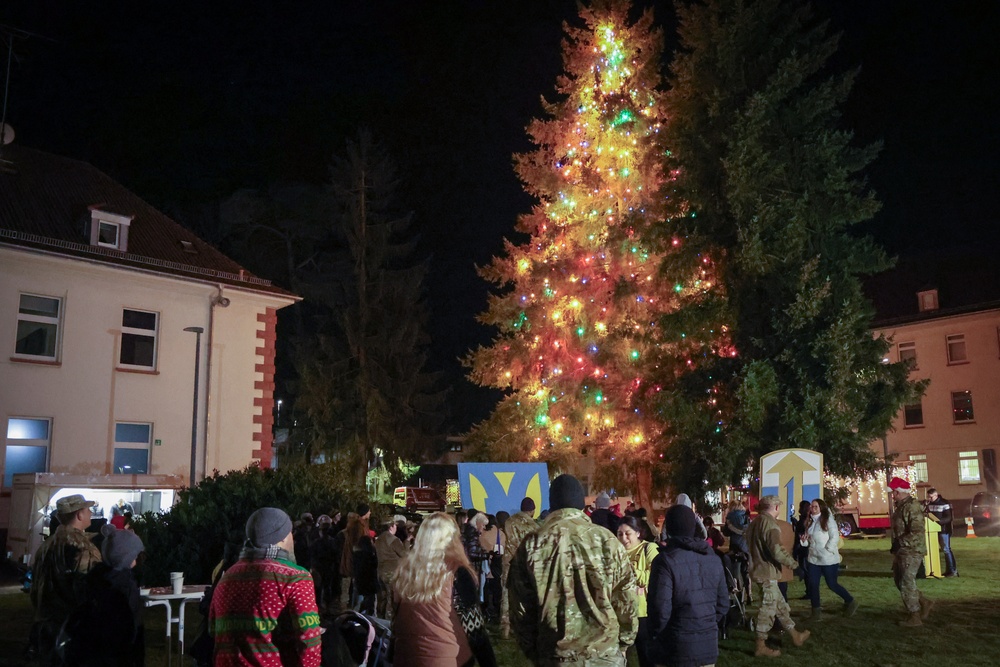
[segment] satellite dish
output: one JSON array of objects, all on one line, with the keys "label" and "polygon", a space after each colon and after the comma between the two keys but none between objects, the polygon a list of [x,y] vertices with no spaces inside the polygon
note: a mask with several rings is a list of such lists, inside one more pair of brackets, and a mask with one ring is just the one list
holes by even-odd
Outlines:
[{"label": "satellite dish", "polygon": [[0,138],[2,138],[2,145],[7,145],[13,142],[15,135],[15,131],[9,124],[3,123],[0,126]]}]

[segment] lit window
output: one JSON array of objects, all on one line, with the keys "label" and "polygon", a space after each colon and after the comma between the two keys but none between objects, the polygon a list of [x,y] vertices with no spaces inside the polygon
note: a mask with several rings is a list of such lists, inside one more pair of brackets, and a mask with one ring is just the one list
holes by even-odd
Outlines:
[{"label": "lit window", "polygon": [[57,355],[61,299],[53,297],[39,296],[21,293],[18,313],[15,352],[17,356],[51,360],[55,360]]},{"label": "lit window", "polygon": [[961,392],[951,392],[952,399],[953,419],[954,423],[974,422],[973,402],[972,404],[971,391],[963,391]]},{"label": "lit window", "polygon": [[911,461],[915,479],[917,483],[928,482],[929,478],[926,458],[927,458],[925,454],[916,454],[908,456],[910,461]]},{"label": "lit window", "polygon": [[4,461],[3,486],[8,489],[13,484],[13,474],[46,472],[50,437],[50,420],[35,418],[10,418],[8,421]]},{"label": "lit window", "polygon": [[904,427],[914,427],[923,425],[922,404],[923,403],[920,402],[904,406]]},{"label": "lit window", "polygon": [[154,369],[156,365],[157,337],[158,313],[125,309],[123,310],[120,361],[120,366],[128,368],[149,369]]},{"label": "lit window", "polygon": [[978,452],[974,451],[959,452],[959,484],[975,484],[980,483],[981,479]]},{"label": "lit window", "polygon": [[967,361],[966,346],[964,334],[947,335],[947,341],[948,363],[961,363]]},{"label": "lit window", "polygon": [[139,423],[117,422],[115,426],[115,438],[113,472],[117,474],[147,474],[149,470],[149,459],[152,425],[148,423]]},{"label": "lit window", "polygon": [[907,362],[911,369],[917,369],[917,354],[915,344],[914,342],[906,342],[897,344],[898,358],[900,362]]}]

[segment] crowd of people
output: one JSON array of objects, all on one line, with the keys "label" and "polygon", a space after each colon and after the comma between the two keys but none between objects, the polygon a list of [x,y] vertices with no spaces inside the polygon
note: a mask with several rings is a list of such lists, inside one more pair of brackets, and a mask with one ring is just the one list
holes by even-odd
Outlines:
[{"label": "crowd of people", "polygon": [[[798,573],[812,607],[812,621],[821,620],[820,579],[843,600],[843,615],[854,615],[859,603],[838,581],[841,539],[834,514],[822,499],[803,502],[790,522],[783,520],[781,499],[764,495],[752,509],[737,499],[727,507],[719,530],[709,517],[701,518],[687,494],[680,494],[654,525],[644,509],[629,505],[623,513],[605,492],[586,507],[583,486],[571,475],[560,475],[550,483],[548,510],[539,513],[532,498],[522,499],[518,512],[489,515],[474,509],[454,515],[433,512],[417,525],[397,515],[370,529],[371,509],[363,504],[346,514],[303,515],[295,522],[280,508],[264,507],[248,516],[242,550],[227,555],[216,570],[204,603],[208,645],[198,664],[315,667],[322,664],[328,620],[350,609],[391,622],[396,667],[493,667],[497,662],[486,626],[495,621],[535,665],[624,666],[631,650],[641,666],[698,667],[717,662],[719,631],[732,608],[733,582],[752,581],[760,587],[759,605],[754,624],[756,657],[776,657],[781,652],[767,642],[775,628],[800,647],[811,633],[797,628],[788,603],[788,583]],[[42,665],[143,665],[142,603],[133,570],[144,546],[129,526],[106,525],[97,541],[87,532],[94,502],[73,494],[57,501],[58,527],[35,555],[35,580],[31,592],[35,611],[34,642]],[[893,574],[907,613],[901,626],[920,626],[934,605],[916,587],[917,571],[925,555],[924,516],[941,523],[948,576],[958,576],[950,546],[951,506],[932,488],[921,506],[907,481],[895,477],[890,483],[895,504],[892,521]]]}]

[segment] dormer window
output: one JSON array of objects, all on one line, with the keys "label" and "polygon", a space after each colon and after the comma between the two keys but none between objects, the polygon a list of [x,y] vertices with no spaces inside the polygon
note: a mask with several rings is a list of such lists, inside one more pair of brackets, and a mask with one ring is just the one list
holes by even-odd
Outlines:
[{"label": "dormer window", "polygon": [[919,312],[933,311],[938,309],[938,292],[936,288],[931,290],[922,291],[917,293]]},{"label": "dormer window", "polygon": [[133,216],[126,216],[102,210],[99,206],[91,206],[90,245],[114,249],[124,252],[127,252],[128,232]]}]

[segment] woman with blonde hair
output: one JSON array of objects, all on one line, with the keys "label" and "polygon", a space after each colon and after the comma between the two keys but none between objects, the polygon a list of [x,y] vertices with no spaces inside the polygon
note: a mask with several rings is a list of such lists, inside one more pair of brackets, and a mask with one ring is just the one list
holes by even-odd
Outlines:
[{"label": "woman with blonde hair", "polygon": [[481,665],[495,665],[496,661],[484,628],[470,643],[459,617],[459,610],[474,608],[478,603],[478,587],[475,574],[465,553],[456,522],[447,514],[439,512],[428,516],[421,524],[411,550],[398,566],[394,586],[394,603],[396,607],[393,624],[395,640],[394,667],[463,667],[473,664],[477,658]]}]

